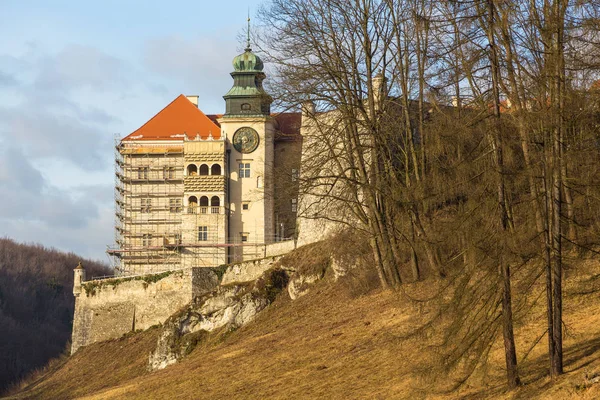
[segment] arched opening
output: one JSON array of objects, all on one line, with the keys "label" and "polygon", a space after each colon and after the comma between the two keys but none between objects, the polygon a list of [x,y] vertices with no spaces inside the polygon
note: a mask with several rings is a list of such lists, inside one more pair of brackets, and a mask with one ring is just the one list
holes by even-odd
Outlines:
[{"label": "arched opening", "polygon": [[209,175],[209,168],[207,164],[201,164],[199,170],[199,175],[204,176]]},{"label": "arched opening", "polygon": [[195,214],[197,211],[198,201],[196,196],[190,196],[188,199],[188,213],[191,214]]},{"label": "arched opening", "polygon": [[221,166],[218,164],[213,164],[211,168],[211,175],[221,175]]},{"label": "arched opening", "polygon": [[211,213],[214,214],[219,214],[220,206],[220,198],[217,196],[213,196],[211,199]]},{"label": "arched opening", "polygon": [[193,164],[189,164],[187,168],[187,174],[188,176],[192,176],[197,175],[197,166]]},{"label": "arched opening", "polygon": [[203,196],[201,197],[200,198],[200,213],[205,214],[207,213],[207,211],[209,204],[209,200],[207,196]]}]

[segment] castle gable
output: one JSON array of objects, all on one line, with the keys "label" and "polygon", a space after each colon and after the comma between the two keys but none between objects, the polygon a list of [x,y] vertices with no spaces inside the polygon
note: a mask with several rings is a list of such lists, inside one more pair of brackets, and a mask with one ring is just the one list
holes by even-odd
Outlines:
[{"label": "castle gable", "polygon": [[184,95],[180,95],[141,127],[123,139],[124,141],[135,140],[183,140],[185,133],[189,139],[193,139],[198,135],[205,141],[211,134],[214,139],[220,139],[220,127],[208,117],[200,110]]}]

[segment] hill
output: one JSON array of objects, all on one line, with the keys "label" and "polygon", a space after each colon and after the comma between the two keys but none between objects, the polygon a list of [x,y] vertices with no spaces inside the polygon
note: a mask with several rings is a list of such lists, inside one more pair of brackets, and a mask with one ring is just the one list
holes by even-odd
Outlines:
[{"label": "hill", "polygon": [[[367,283],[377,278],[356,275],[356,271],[334,282],[331,275],[311,286],[308,294],[293,301],[284,292],[251,323],[235,331],[212,334],[179,363],[153,373],[147,372],[148,356],[155,346],[160,329],[156,328],[83,348],[70,358],[55,363],[44,376],[13,398],[160,399],[167,398],[190,399],[292,399],[347,399],[419,399],[432,398],[565,399],[572,398],[591,399],[600,397],[600,341],[597,327],[600,323],[600,259],[579,259],[567,273],[565,288],[565,374],[552,383],[547,376],[544,306],[534,301],[516,319],[516,339],[523,385],[511,393],[506,390],[501,334],[494,337],[487,360],[479,362],[468,380],[458,388],[453,388],[454,377],[440,373],[439,365],[444,363],[445,348],[453,346],[438,332],[421,329],[451,296],[443,296],[434,301],[418,301],[436,292],[447,280],[433,280],[403,285],[402,291],[380,291]],[[516,291],[515,297],[539,298],[544,285],[537,283],[524,290]],[[299,262],[307,262],[301,250],[292,256]]]},{"label": "hill", "polygon": [[81,259],[92,275],[105,275],[111,272],[106,264],[83,259],[72,253],[65,253],[38,245],[20,244],[4,237],[0,242],[0,339],[0,394],[10,385],[31,371],[44,366],[51,359],[60,355],[70,339],[74,302],[72,291],[73,279],[73,269]]}]

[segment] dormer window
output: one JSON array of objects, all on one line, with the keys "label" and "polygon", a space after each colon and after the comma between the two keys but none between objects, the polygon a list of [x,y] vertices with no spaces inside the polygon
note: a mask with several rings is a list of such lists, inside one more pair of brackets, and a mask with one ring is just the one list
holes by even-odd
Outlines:
[{"label": "dormer window", "polygon": [[244,111],[251,111],[251,105],[248,103],[243,103],[241,106],[241,110]]}]

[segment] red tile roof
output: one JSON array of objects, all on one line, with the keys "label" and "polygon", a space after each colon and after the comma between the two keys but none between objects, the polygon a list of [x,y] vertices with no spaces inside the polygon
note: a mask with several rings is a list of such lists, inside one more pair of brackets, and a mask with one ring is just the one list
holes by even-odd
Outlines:
[{"label": "red tile roof", "polygon": [[220,139],[220,129],[216,122],[209,118],[183,95],[180,95],[163,109],[142,126],[121,140],[183,140],[183,134],[186,133],[189,139],[194,139],[198,133],[202,139],[207,139],[210,133],[214,139]]},{"label": "red tile roof", "polygon": [[300,136],[301,116],[301,112],[288,112],[286,113],[272,114],[278,126],[278,131],[282,134],[286,136]]},{"label": "red tile roof", "polygon": [[[270,115],[273,117],[276,123],[275,126],[277,130],[278,135],[281,136],[282,135],[287,137],[292,136],[298,136],[298,138],[300,134],[301,118],[301,112],[286,112],[284,113],[274,113]],[[223,114],[212,114],[206,116],[216,124],[216,125],[220,126],[217,120],[223,116]]]}]

